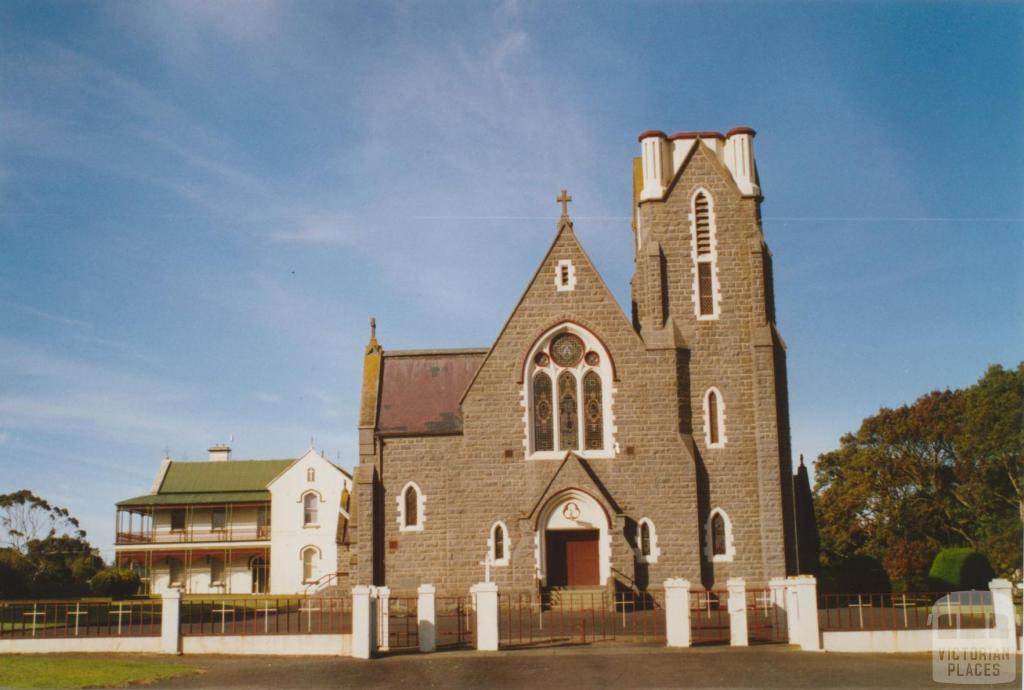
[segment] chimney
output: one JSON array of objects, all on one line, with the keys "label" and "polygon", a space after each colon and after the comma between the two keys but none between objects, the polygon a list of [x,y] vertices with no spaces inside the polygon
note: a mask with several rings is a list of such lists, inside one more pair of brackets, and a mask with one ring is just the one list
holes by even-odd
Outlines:
[{"label": "chimney", "polygon": [[227,461],[230,457],[231,448],[226,445],[214,445],[208,449],[209,455],[209,460],[214,462],[219,461]]}]

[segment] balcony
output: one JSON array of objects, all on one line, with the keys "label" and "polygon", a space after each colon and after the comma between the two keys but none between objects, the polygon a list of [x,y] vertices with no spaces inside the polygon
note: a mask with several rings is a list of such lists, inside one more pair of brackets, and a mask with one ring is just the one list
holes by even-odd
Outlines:
[{"label": "balcony", "polygon": [[247,541],[261,541],[270,540],[270,525],[244,525],[234,526],[230,525],[220,529],[213,529],[208,527],[150,531],[142,532],[137,531],[129,532],[117,531],[115,544],[120,545],[148,544],[165,543],[170,544],[238,542]]}]

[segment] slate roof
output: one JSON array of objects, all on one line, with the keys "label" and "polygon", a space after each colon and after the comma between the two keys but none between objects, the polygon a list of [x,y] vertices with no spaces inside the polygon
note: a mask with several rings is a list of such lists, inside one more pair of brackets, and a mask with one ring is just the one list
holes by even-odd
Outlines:
[{"label": "slate roof", "polygon": [[270,501],[270,493],[266,487],[275,478],[296,461],[294,458],[273,460],[253,460],[201,461],[193,462],[173,461],[169,465],[157,493],[136,497],[119,502],[117,506],[131,506]]},{"label": "slate roof", "polygon": [[450,350],[385,351],[383,355],[378,414],[376,430],[383,435],[431,435],[460,434],[463,428],[460,398],[485,357],[488,349],[460,349]]}]

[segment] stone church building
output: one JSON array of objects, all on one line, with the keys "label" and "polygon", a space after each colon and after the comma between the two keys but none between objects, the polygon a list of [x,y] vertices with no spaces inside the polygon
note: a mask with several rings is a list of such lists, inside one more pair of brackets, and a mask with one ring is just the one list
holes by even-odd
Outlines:
[{"label": "stone church building", "polygon": [[761,194],[753,152],[754,130],[739,127],[728,132],[641,133],[641,156],[633,161],[633,245],[632,314],[624,313],[583,248],[561,193],[562,213],[550,248],[491,346],[479,349],[386,351],[372,332],[365,352],[359,430],[360,458],[355,470],[351,541],[338,566],[352,584],[378,584],[403,592],[430,582],[442,592],[463,592],[484,578],[485,561],[501,590],[527,592],[560,587],[659,589],[666,577],[683,577],[707,587],[724,587],[727,577],[744,576],[749,586],[797,571],[785,346],[776,328],[771,257],[761,226]]}]

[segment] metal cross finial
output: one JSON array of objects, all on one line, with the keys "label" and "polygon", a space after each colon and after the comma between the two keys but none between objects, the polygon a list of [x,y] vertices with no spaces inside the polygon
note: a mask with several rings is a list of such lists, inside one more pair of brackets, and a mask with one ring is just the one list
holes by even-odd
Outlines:
[{"label": "metal cross finial", "polygon": [[572,201],[572,197],[568,195],[567,191],[562,188],[560,196],[555,200],[562,205],[562,217],[568,217],[568,203]]}]

